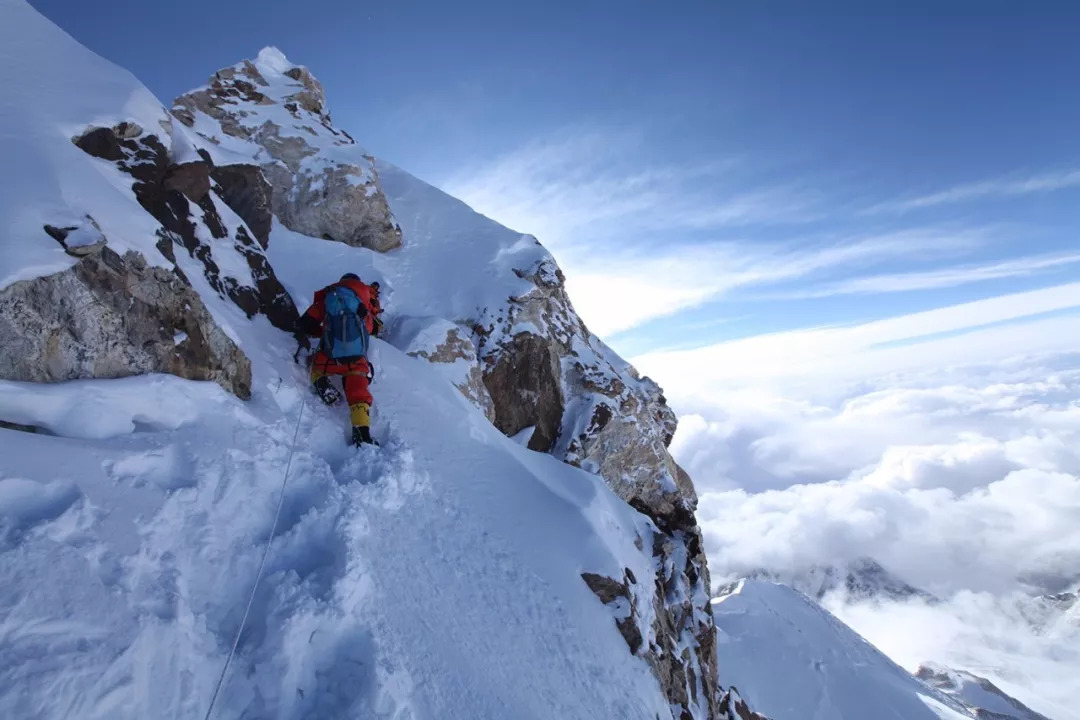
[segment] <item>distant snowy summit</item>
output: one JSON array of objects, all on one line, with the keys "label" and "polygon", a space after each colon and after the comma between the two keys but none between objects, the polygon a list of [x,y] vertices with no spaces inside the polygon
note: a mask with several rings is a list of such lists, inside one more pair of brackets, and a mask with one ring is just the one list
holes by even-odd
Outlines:
[{"label": "distant snowy summit", "polygon": [[[848,562],[831,565],[816,565],[801,571],[786,572],[764,569],[759,569],[746,573],[746,578],[784,584],[818,601],[831,594],[841,594],[846,601],[885,600],[902,600],[918,599],[930,602],[938,601],[933,595],[908,583],[871,558],[863,557]],[[728,593],[737,585],[737,581],[721,587],[715,595],[722,596]]]},{"label": "distant snowy summit", "polygon": [[930,664],[918,667],[916,677],[925,683],[946,693],[963,705],[979,720],[1050,720],[1046,716],[1032,710],[1022,703],[1008,695],[988,680],[965,671],[955,670],[940,665]]},{"label": "distant snowy summit", "polygon": [[775,720],[796,720],[813,717],[858,720],[865,718],[902,718],[906,720],[960,720],[967,717],[982,720],[1047,720],[986,680],[967,672],[931,665],[921,667],[916,676],[908,673],[805,594],[785,585],[759,580],[740,580],[713,601],[718,633],[719,672],[755,709]]}]

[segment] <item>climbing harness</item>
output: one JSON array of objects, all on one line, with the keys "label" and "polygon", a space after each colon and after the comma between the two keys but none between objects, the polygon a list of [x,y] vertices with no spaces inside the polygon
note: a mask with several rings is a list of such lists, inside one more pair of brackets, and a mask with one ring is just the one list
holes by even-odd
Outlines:
[{"label": "climbing harness", "polygon": [[204,720],[209,720],[232,660],[235,654],[258,588],[279,520],[283,505],[284,495],[298,436],[302,416],[305,408],[306,398],[302,398],[299,412],[279,495],[275,516],[246,607],[231,648],[223,667],[210,701]]}]

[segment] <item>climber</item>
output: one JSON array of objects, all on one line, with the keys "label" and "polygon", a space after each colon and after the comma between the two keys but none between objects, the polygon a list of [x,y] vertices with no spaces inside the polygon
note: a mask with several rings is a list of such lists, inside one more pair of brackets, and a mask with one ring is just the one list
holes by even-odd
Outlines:
[{"label": "climber", "polygon": [[339,281],[316,292],[313,303],[300,318],[296,334],[300,348],[310,350],[309,337],[320,337],[319,349],[309,358],[312,387],[326,405],[335,405],[340,399],[340,393],[332,384],[330,376],[341,375],[345,398],[349,405],[352,428],[352,443],[358,445],[365,443],[379,445],[370,434],[370,415],[373,399],[368,386],[373,378],[373,368],[367,356],[369,336],[378,334],[383,325],[378,316],[382,311],[378,297],[379,283],[365,284],[354,273],[345,273]]}]

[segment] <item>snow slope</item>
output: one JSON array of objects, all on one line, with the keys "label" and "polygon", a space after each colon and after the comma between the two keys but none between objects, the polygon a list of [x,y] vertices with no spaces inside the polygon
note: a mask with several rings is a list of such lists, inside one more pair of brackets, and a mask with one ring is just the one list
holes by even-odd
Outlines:
[{"label": "snow slope", "polygon": [[1038,713],[1006,694],[999,688],[988,680],[965,671],[956,670],[935,664],[928,664],[919,667],[916,676],[929,685],[943,691],[970,708],[980,720],[1049,720],[1043,715]]},{"label": "snow slope", "polygon": [[[615,624],[617,608],[601,604],[580,573],[644,578],[642,594],[652,589],[652,523],[614,495],[601,479],[507,439],[430,364],[375,341],[375,433],[383,448],[348,449],[346,411],[311,403],[304,370],[292,362],[292,341],[260,315],[250,318],[210,287],[197,261],[177,252],[177,262],[212,313],[252,361],[252,396],[244,403],[214,385],[160,375],[39,385],[0,381],[0,419],[41,429],[37,434],[0,428],[0,718],[202,718],[234,637],[267,540],[272,542],[267,568],[214,718],[668,718],[673,713],[646,661],[631,655]],[[0,152],[6,160],[0,195],[0,287],[68,268],[76,261],[42,235],[42,224],[91,213],[117,253],[131,248],[156,261],[155,222],[132,197],[129,179],[75,147],[70,140],[88,127],[133,120],[166,139],[174,161],[190,156],[191,140],[135,78],[88,52],[19,0],[0,0],[0,44],[8,85],[0,103]],[[271,243],[279,275],[302,307],[311,291],[345,267],[388,278],[389,299],[404,311],[439,305],[443,318],[514,290],[512,266],[547,256],[536,243],[492,224],[484,233],[466,232],[481,253],[422,258],[442,270],[428,287],[416,282],[422,257],[402,252],[393,271],[380,267],[380,256],[276,229]],[[455,272],[484,255],[472,277],[513,279],[463,285]],[[280,522],[271,538],[281,481],[290,466]],[[636,603],[644,615],[655,603],[644,595]]]},{"label": "snow slope", "polygon": [[[5,236],[0,245],[0,290],[15,282],[66,269],[75,263],[57,243],[40,243],[43,224],[76,224],[91,211],[113,249],[122,254],[126,249],[153,250],[157,223],[137,204],[128,184],[118,186],[114,172],[76,147],[70,140],[93,124],[110,126],[126,119],[155,130],[170,117],[155,97],[131,75],[87,50],[33,10],[24,0],[0,0],[0,52],[4,69],[4,88],[0,96],[0,153],[5,169],[0,175],[0,216]],[[151,262],[157,253],[144,252]]]},{"label": "snow slope", "polygon": [[[598,478],[526,450],[500,434],[426,363],[377,342],[380,450],[348,451],[342,412],[306,404],[280,525],[244,640],[219,702],[218,717],[652,718],[669,712],[646,664],[628,654],[609,613],[578,577],[581,571],[649,573],[633,539],[650,534],[645,520],[616,498]],[[0,383],[0,417],[13,411],[67,437],[0,430],[0,512],[4,559],[0,571],[0,716],[27,718],[201,717],[235,630],[270,528],[293,429],[307,392],[282,347],[276,362],[263,364],[263,378],[279,374],[246,405],[211,385],[158,376],[117,381],[86,381],[50,388],[50,403],[40,404],[18,384]],[[74,428],[52,410],[59,403],[83,413],[86,422]],[[114,426],[109,433],[94,424],[98,417]]]},{"label": "snow slope", "polygon": [[714,601],[713,608],[718,630],[718,673],[729,683],[735,686],[753,708],[775,720],[863,720],[874,718],[905,720],[956,720],[973,717],[963,706],[944,694],[925,686],[813,601],[787,586],[753,580],[740,582],[732,593]]}]

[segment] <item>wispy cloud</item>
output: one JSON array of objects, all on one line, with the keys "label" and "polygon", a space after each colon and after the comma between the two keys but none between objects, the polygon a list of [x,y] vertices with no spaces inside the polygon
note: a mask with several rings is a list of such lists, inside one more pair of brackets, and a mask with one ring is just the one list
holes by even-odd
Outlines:
[{"label": "wispy cloud", "polygon": [[568,274],[568,286],[576,307],[593,331],[603,335],[624,331],[648,320],[669,315],[721,297],[734,290],[754,286],[765,286],[794,281],[828,271],[849,270],[916,255],[925,258],[947,257],[970,250],[984,241],[986,234],[979,230],[951,231],[932,227],[868,236],[853,236],[812,243],[769,243],[717,242],[704,245],[663,245],[645,250],[602,252],[584,259],[580,270]]},{"label": "wispy cloud", "polygon": [[1020,196],[1080,187],[1080,169],[1073,169],[1030,176],[1025,178],[1001,178],[960,185],[940,191],[922,196],[876,204],[865,210],[864,214],[896,214],[938,206],[987,198]]},{"label": "wispy cloud", "polygon": [[1028,276],[1074,264],[1080,263],[1080,253],[1044,254],[1019,258],[988,264],[963,265],[927,271],[871,275],[856,277],[840,281],[784,292],[756,296],[761,299],[780,300],[790,300],[816,298],[843,295],[891,293],[946,288],[999,279]]},{"label": "wispy cloud", "polygon": [[[1016,354],[1080,349],[1080,314],[1037,322],[1035,316],[1080,308],[1080,281],[1031,291],[1011,294],[843,327],[816,328],[761,335],[690,350],[648,353],[633,359],[636,366],[669,386],[669,393],[675,393],[683,386],[688,394],[729,391],[732,383],[784,383],[790,378],[851,379],[936,364],[969,363]],[[1014,326],[1001,324],[1024,320]]]},{"label": "wispy cloud", "polygon": [[991,231],[984,228],[927,227],[825,236],[801,232],[798,241],[757,241],[764,231],[802,226],[828,213],[823,195],[798,182],[755,184],[746,180],[739,162],[715,162],[690,166],[664,165],[649,161],[639,134],[580,128],[530,144],[477,166],[466,168],[439,184],[481,212],[506,225],[535,235],[553,250],[565,270],[576,307],[593,330],[605,336],[715,299],[736,288],[788,282],[837,269],[860,270],[892,260],[959,257],[984,245]]},{"label": "wispy cloud", "polygon": [[484,214],[504,224],[535,235],[555,250],[572,249],[586,238],[619,237],[625,245],[655,239],[657,234],[677,230],[709,230],[805,221],[820,211],[818,195],[792,184],[739,186],[731,171],[739,164],[734,160],[693,164],[668,165],[649,161],[641,136],[631,132],[576,128],[530,144],[479,165],[465,168],[438,184]]}]

